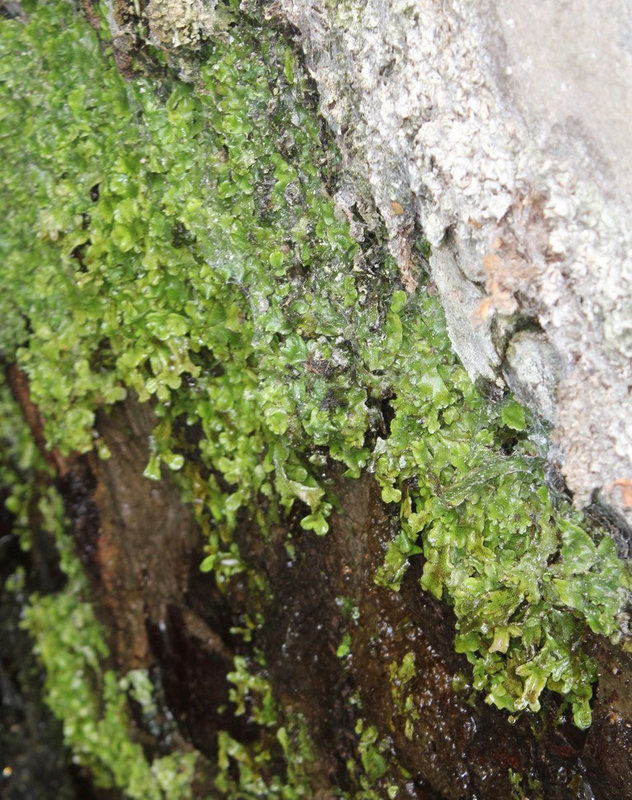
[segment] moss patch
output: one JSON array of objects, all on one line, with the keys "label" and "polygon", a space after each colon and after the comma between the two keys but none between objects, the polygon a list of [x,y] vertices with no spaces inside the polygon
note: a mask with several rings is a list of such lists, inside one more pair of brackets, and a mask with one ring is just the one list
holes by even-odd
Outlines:
[{"label": "moss patch", "polygon": [[[165,467],[177,473],[208,537],[208,554],[202,566],[222,581],[245,567],[233,534],[239,509],[250,508],[262,527],[298,508],[302,529],[324,535],[333,501],[321,476],[328,459],[343,463],[350,477],[370,469],[402,524],[376,580],[396,590],[411,558],[425,558],[421,587],[453,605],[459,631],[455,645],[472,663],[476,687],[501,709],[538,711],[542,689],[555,690],[571,703],[577,726],[588,726],[594,665],[580,647],[586,630],[615,637],[630,584],[611,539],[587,528],[580,515],[548,491],[543,474],[542,432],[512,398],[492,404],[476,390],[450,348],[439,303],[422,287],[412,296],[400,289],[397,268],[378,247],[360,250],[324,187],[336,166],[335,150],[324,143],[308,84],[288,45],[270,28],[236,13],[222,35],[202,48],[193,84],[139,77],[124,83],[96,36],[65,2],[33,6],[30,24],[0,21],[0,137],[4,178],[0,199],[4,228],[0,244],[6,290],[0,295],[0,348],[6,362],[16,360],[29,375],[32,397],[45,418],[48,443],[66,453],[97,447],[104,458],[109,454],[93,428],[96,413],[132,393],[154,403],[159,418],[145,475],[158,478]],[[28,618],[55,683],[55,646],[37,611]],[[46,619],[90,612],[82,604],[63,610],[64,598],[46,599]],[[370,736],[364,731],[368,775],[378,767]],[[102,689],[118,698],[114,677]],[[93,646],[95,663],[104,655]]]}]

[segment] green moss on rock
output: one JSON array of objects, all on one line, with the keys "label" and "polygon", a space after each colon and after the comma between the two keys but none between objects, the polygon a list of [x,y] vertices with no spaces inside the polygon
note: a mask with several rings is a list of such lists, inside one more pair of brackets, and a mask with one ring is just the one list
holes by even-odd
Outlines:
[{"label": "green moss on rock", "polygon": [[[95,413],[132,393],[155,404],[160,421],[152,437],[146,477],[159,477],[163,466],[180,474],[181,484],[210,540],[203,568],[216,571],[219,581],[244,567],[233,533],[240,507],[265,508],[279,519],[293,507],[301,509],[303,529],[324,535],[333,500],[321,478],[327,458],[342,463],[352,478],[369,469],[402,521],[376,580],[396,591],[411,558],[424,555],[423,588],[453,605],[457,620],[456,648],[472,662],[475,685],[500,709],[538,711],[542,689],[557,691],[572,704],[576,725],[588,726],[594,665],[580,647],[587,630],[616,638],[630,580],[611,539],[587,527],[580,514],[549,492],[543,474],[542,431],[512,398],[492,404],[475,389],[450,347],[440,306],[422,286],[414,295],[401,291],[397,268],[377,247],[363,252],[349,235],[347,217],[331,201],[323,182],[336,167],[336,153],[323,139],[307,81],[286,43],[270,28],[236,13],[229,33],[206,45],[192,85],[141,76],[124,83],[96,36],[65,2],[49,2],[33,8],[30,24],[0,21],[0,134],[4,178],[0,199],[4,228],[0,246],[6,288],[0,297],[0,347],[5,361],[16,360],[29,376],[32,397],[44,416],[48,443],[66,453],[103,447],[94,428]],[[84,602],[59,597],[39,600],[27,617],[49,670],[51,705],[63,674],[56,663],[60,625],[49,630],[43,621],[90,613]],[[111,704],[101,724],[120,719],[118,685],[112,675],[103,686]],[[93,741],[73,721],[66,734],[79,753]],[[104,656],[95,643],[87,660],[76,645],[77,675]],[[368,777],[379,764],[365,733]],[[200,434],[193,452],[182,431],[194,425]],[[223,750],[250,768],[227,739]],[[72,633],[93,630],[85,620]],[[91,711],[81,725],[97,725]]]}]

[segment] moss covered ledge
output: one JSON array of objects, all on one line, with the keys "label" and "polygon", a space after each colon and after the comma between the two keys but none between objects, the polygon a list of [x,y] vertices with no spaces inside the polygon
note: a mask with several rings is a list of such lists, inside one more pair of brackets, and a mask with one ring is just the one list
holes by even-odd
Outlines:
[{"label": "moss covered ledge", "polygon": [[[125,81],[114,66],[107,27],[92,31],[70,2],[24,4],[29,20],[0,21],[0,137],[4,179],[0,200],[5,225],[0,245],[6,287],[0,299],[2,358],[28,375],[30,396],[42,417],[47,446],[65,457],[93,452],[106,460],[112,453],[99,420],[132,397],[152,405],[158,421],[147,439],[148,457],[139,480],[175,479],[207,542],[200,567],[229,599],[241,581],[265,608],[271,587],[257,549],[280,538],[289,564],[317,545],[326,548],[332,508],[345,503],[336,481],[375,481],[391,527],[381,560],[365,578],[398,596],[409,569],[422,591],[453,609],[456,651],[470,662],[463,679],[506,715],[536,720],[543,700],[555,693],[580,729],[589,727],[596,662],[583,644],[592,635],[625,640],[630,576],[610,536],[580,514],[546,482],[547,430],[510,396],[488,398],[473,386],[450,346],[433,285],[424,278],[424,242],[413,256],[420,283],[414,292],[404,291],[400,272],[381,244],[381,231],[331,199],[341,164],[318,115],[309,83],[285,36],[254,13],[240,13],[233,2],[218,7],[222,28],[192,49],[158,50],[141,17],[128,19],[139,41]],[[244,645],[248,661],[235,661],[233,702],[261,728],[272,731],[286,777],[279,777],[269,757],[226,734],[218,739],[216,789],[228,796],[309,797],[308,732],[299,721],[291,730],[278,707],[281,688],[266,683],[265,619],[250,605],[232,635]],[[345,791],[361,798],[386,773],[389,742],[367,723],[351,700],[356,763]],[[20,439],[4,460],[3,485],[12,487],[11,509],[17,518],[38,472],[32,463],[15,472],[25,440]],[[53,608],[75,592],[73,567],[65,561],[70,580],[65,595],[35,601],[27,618],[46,664],[44,638],[63,630],[37,621],[63,619]],[[406,689],[416,665],[403,654],[390,675],[405,741],[415,730],[416,718]],[[342,666],[357,646],[352,609],[347,609],[336,647]],[[100,691],[145,693],[147,676],[111,675]],[[86,732],[75,724],[67,739],[80,754]],[[289,757],[290,741],[303,741],[300,769]],[[129,794],[132,783],[112,772],[109,779]],[[52,698],[59,673],[48,663]],[[397,792],[402,773],[382,790]],[[94,644],[95,665],[106,652]]]}]

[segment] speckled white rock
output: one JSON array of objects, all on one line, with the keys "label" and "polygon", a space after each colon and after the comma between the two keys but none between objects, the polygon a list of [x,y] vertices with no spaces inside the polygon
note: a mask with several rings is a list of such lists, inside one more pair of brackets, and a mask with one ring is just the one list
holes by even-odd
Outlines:
[{"label": "speckled white rock", "polygon": [[[494,327],[508,328],[512,314],[527,315],[543,329],[551,361],[538,367],[560,375],[559,385],[533,404],[555,420],[565,478],[582,505],[597,491],[631,521],[620,481],[632,480],[632,300],[632,230],[632,125],[632,17],[629,0],[523,3],[513,0],[342,0],[278,0],[277,5],[300,31],[307,62],[317,82],[323,111],[357,172],[364,174],[387,226],[394,255],[406,260],[404,241],[416,219],[435,249],[431,267],[446,311],[453,344],[472,377],[498,375],[502,354],[494,350]],[[512,382],[516,385],[516,370],[509,365]]]},{"label": "speckled white rock", "polygon": [[213,33],[215,22],[215,12],[216,0],[149,0],[144,13],[149,31],[149,39],[159,47],[172,50],[182,47],[193,49],[198,49],[206,38]]}]

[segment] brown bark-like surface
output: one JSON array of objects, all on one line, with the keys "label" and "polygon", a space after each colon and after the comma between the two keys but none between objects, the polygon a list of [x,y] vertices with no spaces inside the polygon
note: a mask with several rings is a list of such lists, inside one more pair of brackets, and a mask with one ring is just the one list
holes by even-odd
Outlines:
[{"label": "brown bark-like surface", "polygon": [[[237,576],[220,592],[212,577],[198,571],[205,543],[192,514],[169,475],[156,482],[143,477],[150,435],[156,421],[151,408],[129,400],[97,418],[98,432],[113,454],[105,461],[92,454],[65,459],[48,455],[56,470],[78,553],[91,581],[94,605],[109,634],[113,665],[119,673],[147,667],[160,689],[164,716],[176,718],[180,743],[188,742],[213,760],[217,730],[225,729],[243,742],[259,735],[246,716],[235,717],[227,696],[233,654],[258,647],[265,653],[268,674],[283,713],[305,717],[317,757],[310,774],[315,798],[334,798],[340,790],[351,790],[347,762],[358,758],[356,724],[374,725],[387,745],[383,756],[401,768],[400,796],[422,800],[512,797],[510,770],[521,774],[524,796],[567,800],[582,797],[610,800],[632,798],[632,707],[629,688],[632,666],[630,657],[600,639],[593,647],[602,672],[596,691],[593,728],[582,734],[568,722],[556,699],[547,696],[542,714],[521,716],[513,725],[506,714],[490,708],[468,684],[469,667],[464,657],[454,653],[454,619],[449,608],[419,588],[422,558],[416,556],[399,593],[375,585],[373,577],[398,526],[371,476],[349,481],[330,468],[329,485],[338,502],[327,537],[304,533],[291,518],[264,537],[247,514],[242,517],[235,537],[250,571]],[[28,386],[19,373],[12,373],[12,385],[37,440],[41,442],[41,421],[28,398]],[[249,645],[235,639],[230,628],[260,611],[264,620]],[[414,656],[415,674],[399,692],[393,672],[408,653]],[[351,632],[350,655],[341,658],[336,653],[345,629]],[[266,590],[254,590],[249,573],[265,576]],[[287,537],[292,536],[295,557],[288,556]],[[147,732],[137,731],[139,738],[152,748]],[[403,711],[403,697],[412,695],[412,706]],[[342,610],[354,606],[355,623]]]},{"label": "brown bark-like surface", "polygon": [[233,665],[229,631],[232,623],[231,611],[209,577],[199,574],[198,566],[203,556],[203,538],[175,484],[165,474],[159,482],[142,476],[149,457],[149,437],[157,421],[150,407],[130,400],[99,416],[96,427],[113,455],[105,461],[92,454],[79,458],[60,483],[72,524],[78,552],[92,580],[99,617],[106,624],[117,671],[124,673],[131,669],[152,668],[162,684],[165,700],[186,739],[204,751],[212,751],[217,730],[223,728],[239,735],[245,726],[223,708],[229,708],[227,674]]}]

